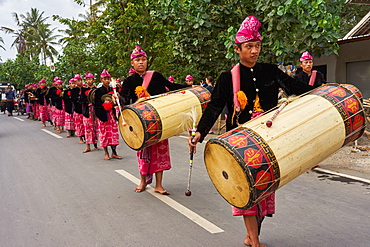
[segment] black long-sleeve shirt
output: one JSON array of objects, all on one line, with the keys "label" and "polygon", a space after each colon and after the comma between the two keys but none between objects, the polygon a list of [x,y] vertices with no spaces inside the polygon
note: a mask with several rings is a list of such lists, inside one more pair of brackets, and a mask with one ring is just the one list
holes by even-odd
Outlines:
[{"label": "black long-sleeve shirt", "polygon": [[[253,68],[249,68],[241,64],[240,65],[240,90],[246,94],[248,103],[244,110],[240,114],[238,120],[240,124],[247,122],[251,119],[254,103],[255,98],[256,100],[257,88],[261,106],[264,111],[268,111],[277,105],[279,88],[283,88],[288,95],[304,93],[314,88],[299,80],[291,77],[284,73],[274,64],[257,63]],[[235,120],[232,125],[232,114],[234,111],[232,78],[230,70],[221,74],[216,84],[211,97],[211,101],[204,112],[198,125],[197,131],[201,133],[200,141],[202,141],[209,131],[226,105],[230,115],[226,121],[226,129],[230,130],[237,127]],[[252,80],[256,77],[256,81]]]}]

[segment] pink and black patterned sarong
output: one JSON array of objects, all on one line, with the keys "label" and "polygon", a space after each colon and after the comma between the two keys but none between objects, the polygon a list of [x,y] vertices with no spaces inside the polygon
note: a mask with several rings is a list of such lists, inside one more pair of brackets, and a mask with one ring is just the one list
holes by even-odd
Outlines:
[{"label": "pink and black patterned sarong", "polygon": [[55,108],[54,112],[55,120],[55,124],[58,126],[64,126],[65,124],[65,112],[66,111]]},{"label": "pink and black patterned sarong", "polygon": [[73,114],[74,125],[75,124],[76,135],[80,137],[83,136],[85,131],[84,132],[83,119],[83,115],[75,112]]},{"label": "pink and black patterned sarong", "polygon": [[[169,148],[169,143],[168,139],[162,141],[150,146],[145,148],[147,150],[142,150],[137,152],[138,161],[138,165],[139,171],[141,175],[147,175],[156,173],[162,171],[171,169],[170,155]],[[148,156],[144,158],[143,152],[148,152]]]},{"label": "pink and black patterned sarong", "polygon": [[98,128],[96,119],[93,107],[91,104],[89,107],[89,118],[83,117],[83,123],[84,127],[86,144],[97,144],[98,136],[97,132],[97,128]]},{"label": "pink and black patterned sarong", "polygon": [[102,121],[98,119],[99,136],[100,142],[100,146],[102,147],[106,147],[112,145],[119,145],[119,140],[118,125],[112,110],[111,109],[108,113],[108,119],[106,122],[102,122]]},{"label": "pink and black patterned sarong", "polygon": [[65,113],[65,125],[64,129],[67,130],[74,131],[75,129],[75,127],[72,114],[70,114],[66,112]]},{"label": "pink and black patterned sarong", "polygon": [[48,108],[46,104],[42,105],[39,105],[39,109],[40,117],[42,122],[45,122],[49,120]]}]

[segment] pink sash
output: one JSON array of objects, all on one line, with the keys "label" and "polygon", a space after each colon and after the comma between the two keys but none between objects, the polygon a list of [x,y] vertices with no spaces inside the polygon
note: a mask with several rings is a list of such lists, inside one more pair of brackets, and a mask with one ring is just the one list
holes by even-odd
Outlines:
[{"label": "pink sash", "polygon": [[239,90],[240,92],[240,67],[239,63],[234,66],[235,67],[231,70],[233,89],[233,93],[234,109],[237,109],[237,111],[240,111],[240,104],[238,100],[237,93]]},{"label": "pink sash", "polygon": [[314,85],[316,78],[317,71],[315,70],[313,70],[311,74],[310,80],[309,81],[309,85],[312,86]]}]

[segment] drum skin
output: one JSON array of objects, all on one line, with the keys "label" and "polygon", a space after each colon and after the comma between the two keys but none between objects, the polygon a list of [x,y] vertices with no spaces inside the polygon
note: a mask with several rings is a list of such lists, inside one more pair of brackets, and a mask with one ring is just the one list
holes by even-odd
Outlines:
[{"label": "drum skin", "polygon": [[208,141],[205,148],[204,157],[206,168],[210,178],[217,190],[226,201],[237,208],[248,209],[261,200],[322,161],[345,145],[357,139],[363,134],[365,127],[365,116],[361,100],[362,95],[356,87],[348,84],[343,85],[339,84],[334,85],[329,84],[320,87],[288,104],[274,120],[271,127],[267,127],[265,123],[272,117],[274,111],[267,112],[266,114],[247,122],[236,128]]},{"label": "drum skin", "polygon": [[119,117],[119,128],[122,138],[129,147],[135,150],[139,150],[159,142],[189,129],[193,124],[193,118],[197,124],[207,104],[210,100],[210,94],[208,90],[201,86],[197,86],[184,90],[173,91],[161,96],[146,100],[123,107],[122,112],[123,119]]}]

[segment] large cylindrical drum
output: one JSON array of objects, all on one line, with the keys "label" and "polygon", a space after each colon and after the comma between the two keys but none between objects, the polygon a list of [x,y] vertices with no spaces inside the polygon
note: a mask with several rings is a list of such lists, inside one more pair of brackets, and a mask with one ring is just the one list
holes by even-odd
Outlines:
[{"label": "large cylindrical drum", "polygon": [[122,112],[122,117],[119,118],[119,127],[122,138],[129,147],[135,150],[139,150],[178,134],[190,128],[194,122],[198,123],[203,112],[207,104],[210,100],[210,94],[208,90],[200,86],[196,86],[185,90],[179,90],[170,92],[162,95],[150,97],[146,100],[123,107]]},{"label": "large cylindrical drum", "polygon": [[216,189],[226,201],[237,208],[248,209],[261,200],[322,161],[345,145],[357,139],[363,134],[365,126],[365,115],[361,101],[362,95],[356,87],[346,84],[328,84],[318,88],[286,105],[273,121],[271,126],[267,127],[266,123],[274,114],[273,110],[215,138],[209,140],[205,146],[204,158],[207,171]]}]

